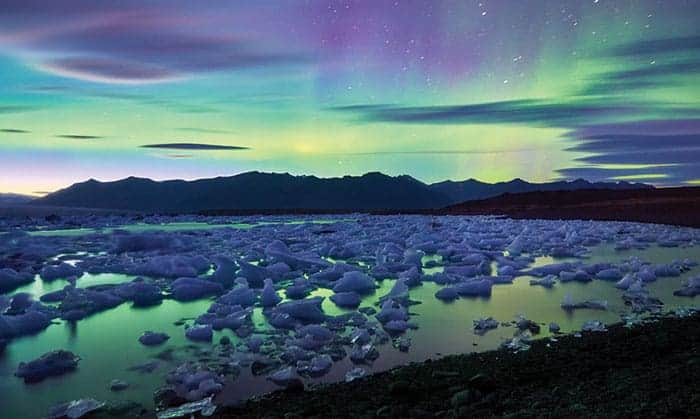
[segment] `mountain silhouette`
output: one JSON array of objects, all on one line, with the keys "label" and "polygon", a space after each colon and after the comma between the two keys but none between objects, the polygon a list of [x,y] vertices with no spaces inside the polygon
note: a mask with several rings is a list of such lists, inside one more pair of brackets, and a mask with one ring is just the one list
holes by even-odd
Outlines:
[{"label": "mountain silhouette", "polygon": [[93,179],[73,185],[32,201],[32,205],[91,208],[171,213],[223,210],[296,210],[303,209],[326,210],[409,210],[439,208],[464,201],[495,196],[507,192],[513,193],[540,190],[603,189],[630,189],[650,186],[641,184],[619,183],[591,183],[583,180],[535,184],[518,179],[508,182],[489,184],[470,179],[462,182],[447,181],[429,185],[406,175],[390,176],[375,171],[359,176],[348,176],[333,178],[321,178],[314,176],[296,176],[288,174],[253,172],[247,172],[238,175],[190,181],[178,180],[159,181],[143,178],[132,177],[110,182],[100,182]]}]

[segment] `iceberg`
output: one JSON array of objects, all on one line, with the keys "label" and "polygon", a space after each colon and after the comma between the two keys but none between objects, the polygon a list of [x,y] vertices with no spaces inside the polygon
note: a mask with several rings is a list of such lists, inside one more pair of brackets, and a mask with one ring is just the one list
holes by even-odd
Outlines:
[{"label": "iceberg", "polygon": [[20,363],[14,375],[18,377],[23,378],[26,383],[36,382],[41,381],[48,377],[53,376],[62,375],[77,368],[80,358],[71,352],[63,350],[58,350],[49,352],[34,360],[29,362],[20,362]]}]

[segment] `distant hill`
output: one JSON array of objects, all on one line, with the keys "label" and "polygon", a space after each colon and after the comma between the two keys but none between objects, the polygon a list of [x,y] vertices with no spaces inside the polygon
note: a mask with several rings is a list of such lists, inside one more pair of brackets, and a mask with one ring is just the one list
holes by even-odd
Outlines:
[{"label": "distant hill", "polygon": [[17,194],[11,193],[0,193],[0,207],[10,207],[27,204],[34,199],[34,197],[26,195]]},{"label": "distant hill", "polygon": [[173,213],[224,210],[299,210],[303,209],[324,210],[410,210],[440,208],[462,201],[493,196],[506,192],[520,192],[534,190],[547,190],[593,188],[626,189],[651,186],[638,184],[620,183],[594,184],[584,181],[533,184],[518,180],[503,183],[489,184],[471,180],[460,182],[442,182],[430,185],[426,184],[406,175],[392,177],[374,171],[361,176],[347,176],[336,178],[319,178],[315,176],[296,176],[284,174],[248,172],[239,175],[191,181],[176,180],[160,181],[133,177],[111,182],[101,182],[94,180],[78,183],[33,201],[34,205],[65,207],[74,207]]},{"label": "distant hill", "polygon": [[612,190],[608,189],[587,189],[531,192],[512,194],[505,194],[481,200],[468,201],[431,212],[438,214],[463,215],[504,215],[512,218],[535,219],[571,219],[625,221],[632,221],[700,227],[700,187],[680,187],[675,188]]},{"label": "distant hill", "polygon": [[583,179],[577,179],[573,181],[559,181],[547,183],[530,183],[518,178],[510,181],[490,184],[471,179],[463,181],[454,181],[450,180],[432,184],[431,188],[448,196],[452,203],[484,199],[497,196],[506,193],[518,193],[542,191],[597,189],[627,190],[632,189],[653,189],[653,186],[639,183],[617,182],[589,182]]}]

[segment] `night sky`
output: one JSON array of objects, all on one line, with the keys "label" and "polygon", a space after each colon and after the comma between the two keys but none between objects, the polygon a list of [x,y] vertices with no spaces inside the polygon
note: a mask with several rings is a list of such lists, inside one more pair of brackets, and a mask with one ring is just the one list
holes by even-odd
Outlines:
[{"label": "night sky", "polygon": [[393,175],[408,174],[426,182],[472,178],[493,182],[519,177],[531,181],[576,178],[639,181],[663,185],[700,184],[700,0],[416,1],[191,1],[1,0],[0,13],[0,192],[45,193],[89,178],[112,180],[133,175],[158,179],[211,177],[255,170],[333,176],[378,171]]}]

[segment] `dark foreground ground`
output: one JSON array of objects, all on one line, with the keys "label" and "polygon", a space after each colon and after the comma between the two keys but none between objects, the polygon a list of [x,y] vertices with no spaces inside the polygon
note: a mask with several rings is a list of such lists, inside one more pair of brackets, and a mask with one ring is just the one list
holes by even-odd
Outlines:
[{"label": "dark foreground ground", "polygon": [[505,417],[516,418],[541,417],[591,417],[602,418],[625,417],[700,417],[700,314],[685,318],[663,318],[657,323],[628,328],[613,325],[607,333],[585,333],[583,337],[563,336],[553,343],[547,339],[535,342],[529,351],[515,354],[501,350],[477,354],[452,356],[419,364],[414,364],[364,378],[351,383],[341,383],[304,391],[282,391],[218,413],[221,418],[292,418],[299,417],[346,418],[400,417],[404,418],[455,417]]},{"label": "dark foreground ground", "polygon": [[535,192],[516,194],[505,194],[497,197],[454,205],[437,211],[438,214],[466,215],[506,215],[512,218],[569,219],[622,221],[632,221],[700,227],[700,187],[646,189],[628,190],[590,190]]}]

